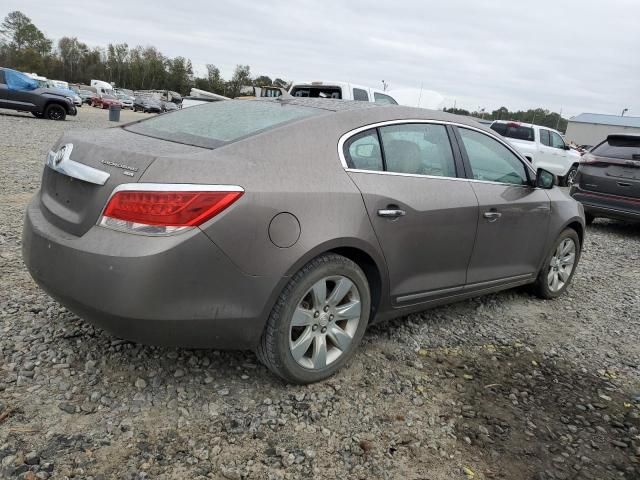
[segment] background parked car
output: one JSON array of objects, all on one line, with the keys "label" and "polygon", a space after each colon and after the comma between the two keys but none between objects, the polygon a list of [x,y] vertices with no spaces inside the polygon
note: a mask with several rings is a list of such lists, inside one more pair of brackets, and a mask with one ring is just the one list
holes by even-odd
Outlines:
[{"label": "background parked car", "polygon": [[112,95],[108,94],[101,94],[92,99],[92,106],[105,109],[112,105],[118,105],[122,108],[122,104],[118,98]]},{"label": "background parked car", "polygon": [[614,134],[582,156],[577,175],[571,190],[571,195],[583,204],[587,221],[591,222],[595,217],[602,217],[618,219],[640,221],[640,134]]},{"label": "background parked car", "polygon": [[93,99],[97,97],[97,93],[87,90],[79,89],[78,94],[84,104],[86,104],[91,105],[93,100]]},{"label": "background parked car", "polygon": [[384,104],[399,104],[391,95],[378,89],[352,84],[347,82],[333,81],[314,81],[303,83],[294,83],[290,88],[289,93],[294,97],[327,98],[372,102]]},{"label": "background parked car", "polygon": [[67,115],[76,115],[77,111],[72,97],[57,89],[41,87],[37,81],[18,71],[4,68],[0,68],[0,108],[29,112],[37,118],[45,118],[53,120],[64,120]]},{"label": "background parked car", "polygon": [[160,101],[153,98],[147,97],[136,97],[134,102],[133,109],[135,112],[140,111],[146,113],[161,113],[163,110]]},{"label": "background parked car", "polygon": [[168,101],[162,101],[162,111],[165,112],[174,111],[179,109],[177,105],[175,103]]},{"label": "background parked car", "polygon": [[134,102],[134,98],[126,94],[117,91],[115,95],[121,103],[123,108],[126,108],[133,109]]},{"label": "background parked car", "polygon": [[576,151],[571,149],[565,142],[560,132],[549,128],[532,124],[509,121],[497,120],[492,123],[490,128],[509,140],[511,144],[531,162],[535,169],[542,168],[550,171],[559,177],[562,184],[571,186],[577,170],[581,155]]}]

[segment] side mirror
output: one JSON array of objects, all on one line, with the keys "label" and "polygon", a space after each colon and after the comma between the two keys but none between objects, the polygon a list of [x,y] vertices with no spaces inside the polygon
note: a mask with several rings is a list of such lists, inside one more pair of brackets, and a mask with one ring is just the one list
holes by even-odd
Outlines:
[{"label": "side mirror", "polygon": [[535,186],[539,188],[546,189],[552,189],[555,183],[555,175],[547,170],[540,168],[538,168],[536,177]]}]

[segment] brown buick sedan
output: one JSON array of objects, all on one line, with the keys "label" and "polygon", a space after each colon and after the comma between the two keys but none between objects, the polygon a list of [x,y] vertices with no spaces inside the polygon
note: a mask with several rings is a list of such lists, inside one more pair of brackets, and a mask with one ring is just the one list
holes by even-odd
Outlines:
[{"label": "brown buick sedan", "polygon": [[324,379],[345,364],[353,354],[369,324],[431,307],[529,283],[543,299],[560,296],[570,283],[580,256],[585,221],[582,206],[554,186],[553,174],[532,170],[529,163],[499,136],[470,119],[422,109],[333,100],[280,97],[276,99],[219,102],[185,109],[112,129],[66,133],[48,155],[40,189],[28,207],[23,234],[23,255],[31,275],[50,295],[83,318],[119,336],[141,342],[197,347],[254,349],[267,367],[289,382],[306,383]]}]

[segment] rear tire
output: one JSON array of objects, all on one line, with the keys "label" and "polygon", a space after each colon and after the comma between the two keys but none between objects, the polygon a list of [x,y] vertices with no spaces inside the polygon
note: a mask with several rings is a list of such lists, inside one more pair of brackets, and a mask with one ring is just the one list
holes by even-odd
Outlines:
[{"label": "rear tire", "polygon": [[284,288],[271,312],[256,352],[261,362],[274,373],[290,383],[307,384],[326,379],[332,375],[351,359],[365,332],[369,319],[371,307],[371,296],[366,276],[356,263],[342,256],[335,254],[324,254],[312,260],[293,276]]},{"label": "rear tire", "polygon": [[58,104],[51,104],[46,107],[44,113],[44,117],[50,120],[63,121],[66,117],[66,111],[64,107]]},{"label": "rear tire", "polygon": [[[575,272],[580,258],[581,248],[580,241],[577,232],[569,227],[561,232],[561,233],[550,251],[545,258],[542,268],[533,286],[534,293],[540,298],[545,299],[554,299],[563,294],[570,284]],[[570,270],[567,268],[569,264],[569,260],[573,251],[573,257]],[[571,252],[571,244],[573,244],[573,249]]]}]

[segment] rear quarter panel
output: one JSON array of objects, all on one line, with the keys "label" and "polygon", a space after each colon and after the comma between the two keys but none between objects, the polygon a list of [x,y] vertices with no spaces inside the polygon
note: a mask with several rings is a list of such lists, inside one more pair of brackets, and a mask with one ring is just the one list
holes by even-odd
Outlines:
[{"label": "rear quarter panel", "polygon": [[[341,134],[353,127],[336,122],[312,119],[294,125],[281,127],[223,147],[185,158],[179,162],[158,158],[142,176],[142,182],[165,182],[240,185],[246,192],[233,206],[204,225],[202,229],[216,245],[222,249],[243,272],[250,275],[282,277],[292,275],[305,262],[324,251],[342,246],[356,247],[367,252],[381,266],[382,256],[360,193],[341,165],[337,152],[337,143]],[[295,244],[287,248],[278,247],[270,240],[269,226],[273,218],[284,211],[295,216],[300,226],[299,238]]]}]

